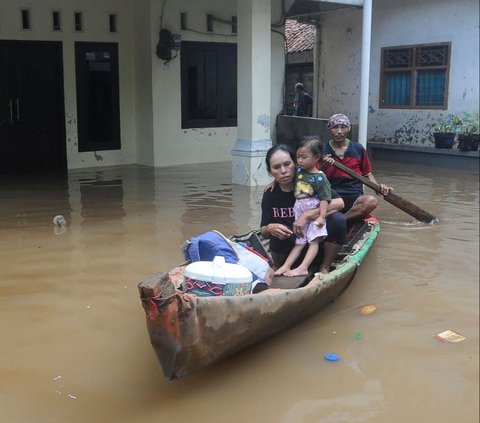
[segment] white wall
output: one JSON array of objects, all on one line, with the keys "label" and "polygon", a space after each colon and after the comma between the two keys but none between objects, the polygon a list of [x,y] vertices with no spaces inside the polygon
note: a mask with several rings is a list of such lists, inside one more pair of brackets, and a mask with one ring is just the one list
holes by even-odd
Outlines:
[{"label": "white wall", "polygon": [[136,5],[133,9],[134,17],[134,53],[135,75],[135,96],[136,112],[135,116],[136,140],[136,163],[145,165],[154,166],[153,116],[152,79],[152,71],[153,51],[155,50],[154,41],[151,37],[151,4],[150,0],[136,0]]},{"label": "white wall", "polygon": [[362,10],[342,9],[342,10],[322,16],[319,29],[320,36],[319,62],[316,67],[319,75],[317,98],[320,118],[326,118],[336,113],[343,113],[348,115],[353,122],[358,122],[359,110],[361,53],[362,19]]},{"label": "white wall", "polygon": [[[433,145],[432,127],[441,115],[453,114],[461,116],[463,112],[479,113],[479,5],[477,0],[435,0],[425,1],[407,0],[400,3],[393,0],[382,0],[378,9],[374,1],[373,17],[371,71],[369,130],[369,139],[392,142]],[[427,110],[403,110],[379,109],[379,81],[381,56],[381,47],[440,42],[451,42],[451,59],[448,95],[448,107],[447,111]]]},{"label": "white wall", "polygon": [[[271,126],[271,137],[272,141],[276,141],[277,128],[276,125],[276,118],[278,114],[282,113],[283,109],[285,90],[285,50],[284,37],[277,33],[272,31],[271,34],[272,41],[271,50],[271,120],[270,118]],[[271,0],[272,10],[272,21],[275,25],[281,22],[281,0]],[[276,31],[284,32],[284,28],[280,28],[274,27]]]},{"label": "white wall", "polygon": [[[205,163],[215,161],[232,160],[231,152],[237,138],[237,127],[181,129],[181,110],[180,55],[166,66],[161,59],[152,56],[153,127],[155,167],[176,164]],[[183,41],[197,41],[237,43],[237,35],[231,35],[231,25],[214,21],[214,34],[206,34],[206,14],[212,14],[217,18],[228,20],[237,15],[236,0],[178,0],[173,3],[167,2],[164,10],[163,27],[174,33],[180,33]],[[281,111],[283,98],[282,86],[284,75],[283,40],[280,35],[272,33],[272,122],[276,121],[275,116]],[[158,40],[162,2],[158,0],[151,0],[151,35],[154,46]],[[272,0],[272,19],[275,23],[280,17],[280,0]],[[180,12],[187,12],[187,27],[192,31],[180,29]]]},{"label": "white wall", "polygon": [[275,124],[276,120],[276,116],[282,112],[285,92],[284,86],[285,82],[285,67],[284,44],[283,38],[279,34],[272,32],[271,63],[271,117],[270,121],[271,123],[270,127],[271,131],[270,135],[272,140],[276,140],[277,129]]},{"label": "white wall", "polygon": [[[457,0],[453,2],[449,0],[406,0],[401,2],[394,0],[374,0],[373,5],[373,15],[371,61],[368,134],[368,140],[417,144],[433,144],[432,127],[440,116],[448,114],[461,114],[465,111],[478,113],[479,101],[479,6],[477,0]],[[447,111],[427,110],[399,110],[379,108],[379,86],[381,47],[443,42],[452,42],[448,105]],[[327,117],[333,113],[341,112],[349,114],[354,122],[358,122],[360,88],[362,11],[343,10],[322,17],[321,30],[322,43],[319,70],[320,74],[319,95],[321,117]]]},{"label": "white wall", "polygon": [[[127,116],[134,115],[134,69],[130,58],[133,54],[132,9],[130,1],[114,0],[84,0],[80,2],[72,0],[45,0],[40,2],[33,0],[1,0],[0,5],[0,39],[14,40],[63,41],[63,56],[67,155],[68,167],[71,168],[133,163],[135,159],[135,136],[134,121]],[[75,60],[74,45],[75,41],[102,42],[116,42],[119,46],[120,110],[121,134],[122,150],[79,153],[77,142],[77,124],[75,73]],[[25,8],[30,9],[31,30],[21,30],[20,9]],[[83,12],[84,32],[74,32],[73,22],[74,11]],[[61,12],[62,31],[56,32],[52,31],[52,19],[51,14],[54,9]],[[118,32],[114,34],[109,33],[109,13],[117,13]]]},{"label": "white wall", "polygon": [[[180,55],[167,65],[155,56],[154,47],[151,51],[152,55],[153,128],[155,166],[165,166],[175,164],[181,164],[200,163],[232,159],[230,153],[236,139],[237,127],[185,129],[181,129],[181,92],[180,69]],[[198,32],[206,32],[206,16],[209,12],[216,17],[228,20],[236,14],[236,1],[211,0],[194,2],[187,0],[180,0],[173,2],[167,1],[164,11],[163,22],[163,27],[174,33],[180,33],[183,41],[236,42],[236,36],[228,36],[204,34]],[[160,27],[161,6],[163,2],[159,0],[151,0],[151,37],[155,46],[158,41],[158,34]],[[180,31],[180,12],[187,12],[187,27],[193,31]],[[225,24],[214,22],[214,32],[230,34],[230,28]]]}]

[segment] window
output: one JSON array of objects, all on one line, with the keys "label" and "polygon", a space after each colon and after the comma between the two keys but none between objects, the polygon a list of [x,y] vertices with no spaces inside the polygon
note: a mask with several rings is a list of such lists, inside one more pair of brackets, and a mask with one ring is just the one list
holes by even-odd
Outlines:
[{"label": "window", "polygon": [[74,15],[74,23],[75,31],[79,32],[83,31],[83,20],[82,13],[80,12],[75,12]]},{"label": "window", "polygon": [[187,28],[187,13],[185,12],[181,12],[180,15],[180,26],[181,30],[186,30]]},{"label": "window", "polygon": [[53,31],[59,31],[61,30],[61,26],[60,13],[59,11],[53,11],[52,14],[52,25]]},{"label": "window", "polygon": [[237,44],[221,43],[187,42],[182,42],[181,55],[181,92],[182,128],[227,127],[237,126]]},{"label": "window", "polygon": [[109,14],[109,32],[114,33],[118,32],[117,31],[117,18],[116,14]]},{"label": "window", "polygon": [[380,97],[380,108],[431,109],[447,109],[447,95],[450,60],[450,43],[433,44],[412,46],[382,48],[382,55]]},{"label": "window", "polygon": [[21,15],[22,29],[25,30],[29,30],[31,29],[30,20],[30,11],[27,9],[22,9],[21,11]]},{"label": "window", "polygon": [[75,60],[78,128],[78,152],[116,150],[121,149],[120,130],[118,57],[118,45],[114,43],[103,43],[75,42]]}]

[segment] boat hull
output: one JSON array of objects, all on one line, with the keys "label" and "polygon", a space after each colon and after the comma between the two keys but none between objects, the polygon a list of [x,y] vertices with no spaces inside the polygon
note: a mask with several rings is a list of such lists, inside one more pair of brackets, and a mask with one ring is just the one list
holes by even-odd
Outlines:
[{"label": "boat hull", "polygon": [[317,275],[304,287],[293,289],[270,289],[258,294],[232,297],[223,296],[215,297],[199,297],[175,290],[174,286],[168,287],[168,277],[164,276],[164,285],[160,291],[148,291],[139,286],[143,305],[146,312],[146,320],[151,342],[168,380],[175,380],[265,339],[303,319],[313,314],[340,296],[352,281],[359,266],[375,240],[379,229],[378,224],[371,224],[364,236],[359,242],[355,252],[345,257],[335,270],[326,275]]}]

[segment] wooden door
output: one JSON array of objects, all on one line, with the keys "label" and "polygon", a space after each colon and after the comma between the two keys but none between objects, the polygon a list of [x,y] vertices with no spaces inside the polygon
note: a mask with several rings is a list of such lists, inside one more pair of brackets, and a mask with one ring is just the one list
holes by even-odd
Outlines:
[{"label": "wooden door", "polygon": [[62,46],[59,42],[0,41],[0,120],[0,172],[18,172],[66,170],[65,120],[64,116]]}]

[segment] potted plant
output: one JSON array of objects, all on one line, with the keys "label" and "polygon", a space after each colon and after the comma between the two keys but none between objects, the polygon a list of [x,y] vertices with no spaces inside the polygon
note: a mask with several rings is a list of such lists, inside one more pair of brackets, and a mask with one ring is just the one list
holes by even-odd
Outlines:
[{"label": "potted plant", "polygon": [[479,127],[479,120],[478,115],[475,116],[467,112],[463,112],[462,123],[458,137],[458,148],[462,151],[476,151],[479,147],[480,140]]},{"label": "potted plant", "polygon": [[453,115],[449,115],[445,117],[440,119],[439,120],[436,126],[434,126],[434,139],[436,148],[444,148],[451,149],[455,143],[455,138],[457,133],[459,129],[462,125],[462,121],[457,117]]}]

